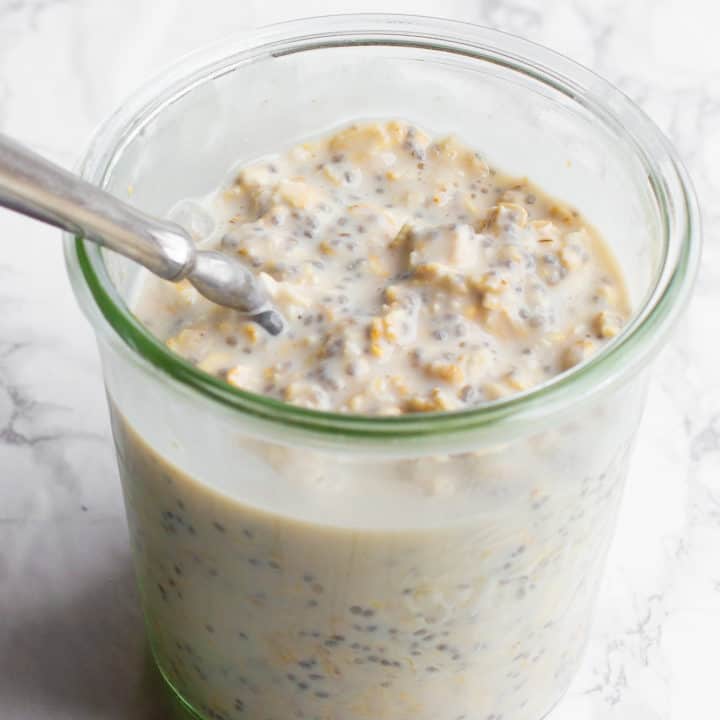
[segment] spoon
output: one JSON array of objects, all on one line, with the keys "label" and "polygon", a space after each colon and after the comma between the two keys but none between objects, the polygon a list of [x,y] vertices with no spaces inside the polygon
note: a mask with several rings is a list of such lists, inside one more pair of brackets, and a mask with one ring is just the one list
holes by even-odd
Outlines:
[{"label": "spoon", "polygon": [[189,233],[178,224],[146,214],[40,156],[0,133],[0,206],[20,213],[65,230],[119,253],[140,264],[159,277],[174,282],[186,279],[205,297],[213,302],[242,312],[272,335],[277,335],[284,329],[284,322],[278,311],[272,307],[266,294],[252,273],[239,261],[221,252],[197,250]]}]

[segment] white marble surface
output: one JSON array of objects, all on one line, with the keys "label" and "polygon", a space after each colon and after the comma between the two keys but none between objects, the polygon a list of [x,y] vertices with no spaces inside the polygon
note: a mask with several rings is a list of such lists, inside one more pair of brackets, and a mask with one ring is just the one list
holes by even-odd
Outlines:
[{"label": "white marble surface", "polygon": [[[543,1],[462,0],[367,3],[306,0],[302,3],[168,0],[0,0],[0,128],[69,167],[78,159],[97,123],[137,85],[182,53],[235,29],[290,16],[353,9],[380,9],[448,15],[502,28],[548,45],[599,71],[641,104],[677,145],[695,180],[703,208],[707,243],[696,297],[685,322],[658,362],[588,653],[570,692],[552,715],[551,720],[709,720],[719,718],[718,670],[720,666],[720,389],[716,372],[720,338],[720,250],[715,239],[720,215],[720,55],[717,51],[717,11],[705,0],[547,0]],[[57,232],[0,211],[0,716],[5,720],[53,720],[97,718],[148,720],[167,717],[156,679],[146,659],[129,562],[125,524],[111,445],[101,379],[91,332],[78,311],[65,278]]]}]

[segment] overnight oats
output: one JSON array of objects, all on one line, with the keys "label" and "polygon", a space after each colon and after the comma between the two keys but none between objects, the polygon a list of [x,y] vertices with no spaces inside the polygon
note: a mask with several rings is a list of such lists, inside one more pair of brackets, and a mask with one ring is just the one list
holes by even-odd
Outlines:
[{"label": "overnight oats", "polygon": [[203,299],[186,281],[177,285],[157,281],[146,287],[136,311],[145,324],[177,354],[235,386],[315,409],[368,414],[384,414],[463,409],[532,387],[580,363],[618,333],[629,313],[623,281],[608,248],[578,212],[546,195],[525,178],[507,177],[453,137],[435,140],[414,125],[399,121],[356,124],[239,170],[229,186],[203,201],[205,225],[215,229],[202,245],[238,256],[252,268],[288,325],[278,339],[237,314]]},{"label": "overnight oats", "polygon": [[[603,404],[527,433],[521,444],[494,443],[474,450],[379,459],[239,434],[231,442],[243,461],[211,472],[214,437],[205,437],[207,460],[182,469],[145,441],[141,422],[113,407],[113,425],[145,613],[157,660],[172,687],[199,712],[216,720],[538,720],[560,696],[577,665],[617,504],[643,390],[629,391],[621,417]],[[313,410],[380,416],[467,410],[537,386],[585,361],[620,332],[630,313],[623,278],[606,244],[579,213],[523,178],[509,177],[454,137],[436,138],[408,122],[391,120],[352,125],[235,170],[229,183],[205,199],[184,203],[211,232],[199,242],[241,258],[256,274],[285,321],[285,331],[275,338],[245,317],[205,301],[189,286],[145,278],[134,307],[138,316],[174,353],[232,386]]]},{"label": "overnight oats", "polygon": [[66,234],[66,258],[72,287],[96,334],[111,415],[140,595],[152,652],[170,690],[198,720],[540,720],[558,702],[579,665],[613,529],[652,362],[687,304],[699,258],[699,212],[688,178],[664,136],[626,96],[574,62],[519,38],[465,23],[397,15],[337,15],[267,27],[192,55],[132,97],[102,127],[83,160],[81,175],[152,216],[169,216],[190,230],[198,246],[226,253],[250,268],[285,324],[275,337],[247,318],[206,302],[188,285],[159,282],[127,258]]}]

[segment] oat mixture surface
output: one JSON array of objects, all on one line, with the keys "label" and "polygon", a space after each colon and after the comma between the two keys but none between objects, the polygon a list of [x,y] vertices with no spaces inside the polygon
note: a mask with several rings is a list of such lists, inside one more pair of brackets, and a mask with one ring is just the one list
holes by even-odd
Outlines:
[{"label": "oat mixture surface", "polygon": [[240,169],[229,185],[202,201],[216,227],[204,244],[239,256],[255,271],[288,324],[286,332],[275,339],[235,312],[212,305],[186,283],[176,285],[149,278],[135,311],[148,327],[184,358],[236,386],[310,408],[367,414],[384,414],[463,409],[530,388],[582,362],[617,334],[630,313],[623,282],[615,262],[601,238],[578,212],[545,194],[526,179],[508,176],[489,166],[483,156],[451,137],[435,139],[415,126],[399,121],[356,124]]}]

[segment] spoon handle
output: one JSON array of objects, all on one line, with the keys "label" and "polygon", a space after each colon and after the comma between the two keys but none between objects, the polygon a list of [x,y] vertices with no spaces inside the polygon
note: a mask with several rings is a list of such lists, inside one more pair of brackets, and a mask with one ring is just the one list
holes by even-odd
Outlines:
[{"label": "spoon handle", "polygon": [[136,209],[40,156],[0,133],[0,206],[32,217],[93,241],[138,262],[157,275],[167,280],[176,281],[186,277],[193,269],[196,254],[193,242],[184,229],[175,223],[159,220]]}]

